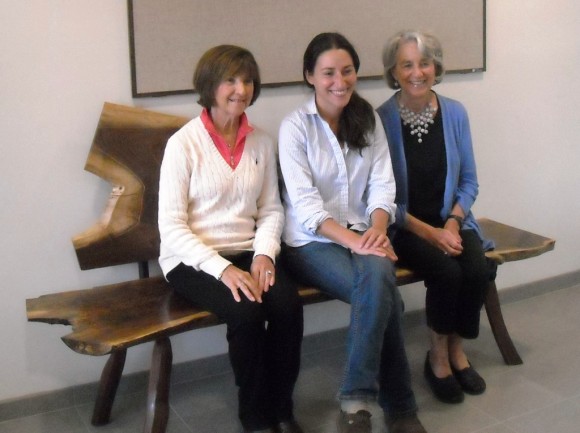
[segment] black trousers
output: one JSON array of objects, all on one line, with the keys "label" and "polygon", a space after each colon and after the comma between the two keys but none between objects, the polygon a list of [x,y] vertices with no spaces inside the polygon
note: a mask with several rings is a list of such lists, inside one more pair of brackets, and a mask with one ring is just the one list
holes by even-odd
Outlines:
[{"label": "black trousers", "polygon": [[[181,264],[167,274],[167,279],[177,293],[199,306],[214,313],[226,323],[230,360],[239,391],[238,395],[239,419],[246,430],[258,430],[265,429],[281,421],[293,419],[293,403],[292,396],[300,366],[300,354],[303,331],[303,309],[296,285],[285,274],[281,266],[276,266],[276,282],[262,298],[263,303],[251,302],[241,293],[241,303],[235,302],[231,292],[227,286],[206,273]],[[228,258],[234,265],[249,272],[254,253],[249,252]]]},{"label": "black trousers", "polygon": [[407,267],[420,274],[423,278],[427,289],[426,296],[426,313],[428,326],[437,333],[447,335],[455,333],[464,338],[469,339],[475,338],[479,335],[480,313],[489,281],[493,278],[478,235],[472,230],[461,230],[460,234],[462,238],[463,250],[461,255],[454,257],[446,255],[440,250],[421,238],[406,230],[398,230],[393,240],[393,244],[401,266]]}]

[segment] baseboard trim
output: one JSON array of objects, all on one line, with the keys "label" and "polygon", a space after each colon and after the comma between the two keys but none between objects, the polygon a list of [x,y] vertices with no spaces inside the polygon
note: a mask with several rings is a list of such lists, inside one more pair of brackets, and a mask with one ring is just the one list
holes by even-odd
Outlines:
[{"label": "baseboard trim", "polygon": [[[98,382],[22,397],[0,402],[0,422],[16,418],[63,409],[93,402],[98,388]],[[500,290],[499,294],[501,303],[506,304],[545,294],[553,291],[572,287],[580,284],[580,270]],[[231,371],[227,354],[182,363],[173,365],[171,384],[182,383],[208,377],[221,375]],[[346,332],[345,327],[305,336],[303,343],[303,353],[306,354],[321,350],[326,350],[344,343]],[[144,371],[123,376],[121,383],[118,390],[118,395],[129,394],[147,389],[148,372]],[[415,310],[405,313],[405,328],[424,325],[424,310]]]}]

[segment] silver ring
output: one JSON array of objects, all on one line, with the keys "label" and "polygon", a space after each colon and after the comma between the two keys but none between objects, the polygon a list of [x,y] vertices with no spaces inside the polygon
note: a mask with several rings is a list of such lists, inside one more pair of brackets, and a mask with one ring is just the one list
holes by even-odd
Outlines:
[{"label": "silver ring", "polygon": [[267,275],[272,275],[272,271],[268,270],[266,272]]}]

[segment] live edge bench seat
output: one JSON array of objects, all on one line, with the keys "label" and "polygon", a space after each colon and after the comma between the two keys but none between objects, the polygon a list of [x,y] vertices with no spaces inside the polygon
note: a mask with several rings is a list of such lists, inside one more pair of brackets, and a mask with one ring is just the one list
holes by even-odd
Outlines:
[{"label": "live edge bench seat", "polygon": [[[159,168],[165,144],[169,136],[188,120],[183,118],[105,103],[85,168],[113,184],[113,190],[102,219],[94,226],[72,239],[81,269],[92,269],[128,263],[139,263],[140,279],[87,289],[49,294],[25,301],[29,321],[71,325],[73,332],[61,338],[75,352],[90,355],[110,355],[103,371],[91,422],[97,426],[108,423],[117,387],[122,375],[127,348],[147,342],[154,341],[144,432],[164,433],[169,413],[169,383],[172,361],[170,336],[187,331],[221,324],[216,316],[200,309],[176,296],[162,276],[149,276],[148,263],[158,256],[159,236],[156,223]],[[554,248],[554,240],[484,218],[479,220],[485,234],[496,242],[496,249],[486,254],[498,264],[537,256]],[[522,364],[521,359],[509,335],[502,316],[496,285],[491,281],[486,295],[485,307],[492,331],[504,360],[508,364]],[[299,291],[305,305],[331,300],[314,287],[300,287]],[[400,267],[397,271],[397,284],[401,286],[421,280],[420,276]]]}]

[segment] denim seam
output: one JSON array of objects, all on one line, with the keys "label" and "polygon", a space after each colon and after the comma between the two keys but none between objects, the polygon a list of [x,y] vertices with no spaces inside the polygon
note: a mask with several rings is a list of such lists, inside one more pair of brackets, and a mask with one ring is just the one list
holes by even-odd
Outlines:
[{"label": "denim seam", "polygon": [[338,397],[341,400],[375,401],[378,395],[376,391],[365,392],[361,389],[356,389],[356,393],[348,394],[344,394],[344,387],[346,380],[351,374],[351,369],[350,369],[352,358],[355,354],[359,353],[360,349],[361,339],[357,337],[360,331],[360,304],[363,292],[362,281],[365,269],[360,259],[359,261],[355,254],[351,252],[351,257],[353,265],[354,275],[354,289],[351,298],[351,326],[350,335],[352,339],[350,346],[351,347],[345,367],[341,384],[341,391]]},{"label": "denim seam", "polygon": [[350,367],[351,365],[353,355],[358,350],[357,341],[355,336],[358,332],[359,319],[357,314],[358,310],[357,306],[360,301],[360,271],[356,260],[352,252],[350,253],[354,271],[354,289],[351,296],[351,315],[350,332],[351,344],[348,345],[351,349],[348,354],[341,382],[341,390],[339,398],[348,396],[343,394],[345,382],[351,371]]}]

